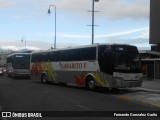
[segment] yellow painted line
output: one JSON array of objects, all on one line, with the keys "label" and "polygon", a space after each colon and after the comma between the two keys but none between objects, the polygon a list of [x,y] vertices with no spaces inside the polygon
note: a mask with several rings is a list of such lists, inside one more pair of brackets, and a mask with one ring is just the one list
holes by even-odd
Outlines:
[{"label": "yellow painted line", "polygon": [[160,104],[157,104],[145,101],[141,100],[143,101],[137,100],[139,102],[143,104],[145,104],[153,106],[160,107]]},{"label": "yellow painted line", "polygon": [[127,96],[117,95],[111,95],[113,96],[121,99],[130,100],[135,100],[132,98]]},{"label": "yellow painted line", "polygon": [[126,96],[120,95],[111,95],[114,97],[127,100],[134,102],[137,102],[143,104],[147,105],[145,104],[157,107],[160,107],[160,104],[152,103],[147,101],[139,100]]}]

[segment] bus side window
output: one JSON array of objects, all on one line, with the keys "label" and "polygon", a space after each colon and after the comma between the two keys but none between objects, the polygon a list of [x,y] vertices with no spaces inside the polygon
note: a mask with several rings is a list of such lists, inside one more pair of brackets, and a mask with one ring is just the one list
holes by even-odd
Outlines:
[{"label": "bus side window", "polygon": [[80,54],[79,55],[78,50],[72,49],[70,50],[68,50],[67,57],[67,61],[78,61],[79,58],[78,58]]},{"label": "bus side window", "polygon": [[67,61],[67,52],[65,51],[60,51],[59,54],[59,60],[62,61]]},{"label": "bus side window", "polygon": [[37,62],[38,60],[38,54],[34,53],[36,54],[32,54],[32,57],[31,62]]},{"label": "bus side window", "polygon": [[88,54],[87,53],[88,59],[89,60],[95,60],[96,58],[96,47],[93,47],[88,49],[89,52],[87,52]]},{"label": "bus side window", "polygon": [[71,51],[70,49],[68,53],[70,54],[67,55],[68,59],[68,61],[80,61],[82,56],[81,51],[80,53],[80,49],[72,49]]},{"label": "bus side window", "polygon": [[49,57],[50,61],[54,61],[54,52],[50,52]]},{"label": "bus side window", "polygon": [[59,54],[58,56],[59,52],[55,51],[54,52],[50,52],[49,56],[50,62],[58,61],[59,59]]},{"label": "bus side window", "polygon": [[49,58],[49,54],[47,53],[41,53],[43,54],[39,54],[39,58],[41,62],[48,62]]},{"label": "bus side window", "polygon": [[81,52],[81,58],[82,62],[84,60],[95,60],[96,58],[96,47],[92,47],[88,48],[82,48],[80,54]]}]

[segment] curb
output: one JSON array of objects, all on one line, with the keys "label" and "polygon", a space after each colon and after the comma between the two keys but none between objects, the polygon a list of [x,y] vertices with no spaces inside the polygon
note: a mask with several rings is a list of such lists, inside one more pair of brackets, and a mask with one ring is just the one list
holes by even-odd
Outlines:
[{"label": "curb", "polygon": [[160,94],[160,90],[151,89],[140,87],[142,88],[138,88],[138,90],[147,91],[148,92]]}]

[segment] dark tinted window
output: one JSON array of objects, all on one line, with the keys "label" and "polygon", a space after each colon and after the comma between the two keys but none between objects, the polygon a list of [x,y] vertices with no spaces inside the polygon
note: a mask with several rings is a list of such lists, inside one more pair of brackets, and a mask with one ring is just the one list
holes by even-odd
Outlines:
[{"label": "dark tinted window", "polygon": [[42,54],[41,55],[41,60],[40,58],[41,62],[47,62],[49,59],[49,53],[44,53]]},{"label": "dark tinted window", "polygon": [[30,63],[30,55],[28,55],[18,54],[14,56],[13,63],[13,67],[19,69],[29,69]]},{"label": "dark tinted window", "polygon": [[81,55],[81,59],[84,60],[95,60],[96,58],[96,47],[92,47],[90,48],[84,48],[81,50],[81,54],[79,55]]},{"label": "dark tinted window", "polygon": [[49,59],[49,53],[34,53],[36,54],[32,54],[32,60],[30,61],[35,62],[47,62]]},{"label": "dark tinted window", "polygon": [[57,51],[53,51],[55,52],[50,52],[49,56],[49,60],[52,61],[59,61],[59,52]]},{"label": "dark tinted window", "polygon": [[84,48],[74,49],[66,50],[56,51],[50,52],[50,61],[76,61],[91,60],[95,60],[96,58],[96,47],[92,47],[88,48]]},{"label": "dark tinted window", "polygon": [[114,62],[115,62],[113,58],[114,58],[114,53],[111,52],[111,47],[106,45],[101,45],[100,47],[99,45],[98,60],[100,68],[101,71],[105,73],[111,74],[112,75],[113,74],[114,66]]},{"label": "dark tinted window", "polygon": [[50,61],[76,61],[91,60],[95,60],[96,58],[96,47],[91,47],[89,48],[85,48],[73,49],[67,50],[53,51],[46,53],[36,53],[32,55],[32,60],[30,61],[35,62]]},{"label": "dark tinted window", "polygon": [[63,60],[70,61],[80,61],[91,60],[95,60],[96,58],[96,47],[91,47],[89,48],[83,48],[75,49],[67,50],[64,52],[63,53]]},{"label": "dark tinted window", "polygon": [[32,54],[32,57],[31,62],[35,62],[38,61],[39,56],[37,55],[39,54]]}]

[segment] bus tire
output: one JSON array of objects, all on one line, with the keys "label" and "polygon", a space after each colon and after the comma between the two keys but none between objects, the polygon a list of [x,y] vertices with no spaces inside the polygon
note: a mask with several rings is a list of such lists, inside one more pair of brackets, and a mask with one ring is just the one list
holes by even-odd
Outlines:
[{"label": "bus tire", "polygon": [[41,82],[45,84],[47,83],[47,75],[46,74],[42,74],[41,77]]},{"label": "bus tire", "polygon": [[85,85],[88,90],[94,90],[96,87],[94,78],[92,76],[88,76],[90,77],[87,77]]}]

